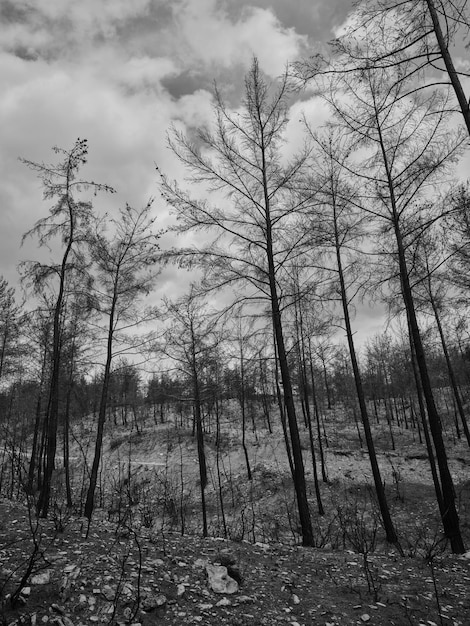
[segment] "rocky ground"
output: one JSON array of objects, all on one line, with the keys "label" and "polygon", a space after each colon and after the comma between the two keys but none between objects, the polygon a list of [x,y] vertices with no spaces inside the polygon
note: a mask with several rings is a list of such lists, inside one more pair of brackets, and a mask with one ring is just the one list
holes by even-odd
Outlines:
[{"label": "rocky ground", "polygon": [[[36,526],[36,521],[30,522],[26,507],[3,500],[0,504],[0,554],[3,624],[55,624],[59,626],[75,626],[96,624],[189,625],[273,626],[277,625],[304,626],[318,624],[325,626],[363,624],[390,626],[407,624],[464,626],[470,623],[470,553],[459,557],[444,553],[429,562],[419,557],[402,557],[393,550],[364,556],[353,552],[259,543],[253,544],[169,533],[157,533],[143,528],[136,531],[104,521],[93,523],[86,538],[86,525],[80,519],[52,517]],[[10,601],[29,563],[33,567],[13,608]]]},{"label": "rocky ground", "polygon": [[[373,498],[370,464],[366,451],[360,446],[354,421],[333,410],[326,415],[328,442],[324,449],[327,481],[319,483],[326,515],[318,515],[307,436],[303,445],[316,548],[301,548],[296,523],[295,500],[280,429],[271,434],[264,430],[247,433],[247,448],[254,479],[247,482],[245,459],[241,444],[241,432],[227,419],[217,454],[213,436],[207,434],[206,449],[210,479],[206,492],[210,538],[202,538],[196,445],[190,429],[176,429],[171,421],[164,424],[142,423],[137,430],[124,425],[110,427],[105,435],[98,507],[88,532],[85,520],[69,514],[56,498],[48,520],[36,520],[26,504],[0,499],[0,576],[1,626],[17,624],[72,626],[99,624],[272,626],[277,625],[370,625],[463,626],[470,625],[470,552],[463,556],[452,555],[443,539],[426,452],[415,431],[395,425],[393,445],[386,421],[373,425],[379,464],[403,552],[386,544]],[[470,454],[465,441],[449,437],[447,443],[464,541],[470,549]],[[75,494],[81,491],[94,440],[93,418],[73,425],[72,467]],[[228,540],[214,537],[222,533],[216,464],[224,479],[223,494]]]}]

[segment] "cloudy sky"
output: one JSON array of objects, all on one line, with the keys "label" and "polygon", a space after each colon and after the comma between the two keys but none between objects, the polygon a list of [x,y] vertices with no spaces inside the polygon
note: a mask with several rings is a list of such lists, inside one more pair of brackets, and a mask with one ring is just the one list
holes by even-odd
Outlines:
[{"label": "cloudy sky", "polygon": [[[279,76],[287,62],[308,55],[318,43],[329,41],[354,5],[350,0],[82,0],[0,0],[0,233],[0,272],[12,283],[17,281],[16,266],[21,259],[35,257],[30,244],[20,248],[21,235],[48,211],[41,198],[40,182],[17,158],[22,157],[35,161],[53,161],[52,145],[70,148],[78,137],[88,139],[90,151],[85,177],[114,186],[120,192],[111,199],[116,204],[144,205],[150,196],[157,196],[155,208],[164,223],[168,217],[160,200],[154,164],[173,177],[182,177],[181,170],[166,146],[166,133],[173,120],[191,128],[211,117],[211,90],[214,79],[235,103],[239,95],[243,76],[255,54],[263,71],[273,77]],[[370,311],[369,323],[379,314]]]}]

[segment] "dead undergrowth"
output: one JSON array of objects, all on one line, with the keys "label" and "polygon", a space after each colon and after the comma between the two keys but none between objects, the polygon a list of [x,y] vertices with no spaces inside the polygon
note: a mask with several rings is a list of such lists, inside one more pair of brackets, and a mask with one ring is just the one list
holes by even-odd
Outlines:
[{"label": "dead undergrowth", "polygon": [[[467,625],[470,612],[470,559],[453,556],[430,545],[432,564],[425,554],[402,557],[392,547],[386,552],[369,552],[365,555],[351,550],[312,549],[276,544],[238,542],[181,535],[171,532],[159,533],[143,528],[136,530],[102,521],[93,525],[87,539],[83,533],[83,522],[78,518],[70,518],[61,533],[52,520],[41,520],[36,538],[40,544],[40,552],[30,577],[19,596],[16,606],[12,607],[9,601],[19,583],[31,551],[31,532],[26,508],[4,500],[0,505],[2,523],[0,539],[2,545],[1,560],[3,623],[54,623],[65,626],[98,623],[174,624],[228,624],[234,626],[289,624],[356,624],[367,623],[379,625],[426,624]],[[238,594],[220,595],[208,589],[204,566],[208,563],[230,563],[240,582]]]},{"label": "dead undergrowth", "polygon": [[[452,556],[443,536],[426,454],[415,430],[395,427],[393,447],[385,424],[374,424],[374,436],[378,444],[379,463],[400,542],[400,551],[386,543],[373,492],[369,459],[358,438],[355,425],[333,411],[328,417],[328,438],[324,443],[326,481],[319,482],[326,515],[318,515],[307,442],[304,449],[316,548],[301,548],[294,496],[281,433],[247,432],[247,447],[254,480],[248,481],[239,430],[227,428],[219,452],[210,436],[207,443],[209,482],[206,492],[210,538],[202,539],[196,446],[190,430],[167,424],[141,424],[138,434],[115,426],[105,439],[96,513],[88,534],[78,511],[67,510],[57,489],[49,520],[36,520],[33,501],[0,501],[0,582],[3,624],[54,623],[63,626],[98,623],[121,624],[226,624],[235,626],[289,624],[294,626],[348,624],[465,626],[470,621],[470,558]],[[470,508],[469,451],[461,440],[447,442],[464,540],[470,543]],[[235,595],[218,595],[208,587],[205,563],[229,563],[241,586]],[[72,470],[76,497],[86,470],[85,459],[94,435],[92,423],[80,425],[79,445],[72,446]]]}]

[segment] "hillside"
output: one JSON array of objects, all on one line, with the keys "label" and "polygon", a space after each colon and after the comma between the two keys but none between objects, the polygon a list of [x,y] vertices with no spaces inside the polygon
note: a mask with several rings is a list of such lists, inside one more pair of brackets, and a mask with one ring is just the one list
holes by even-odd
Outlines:
[{"label": "hillside", "polygon": [[[24,590],[17,610],[4,610],[3,624],[21,623],[26,624],[48,623],[66,626],[97,623],[170,624],[202,624],[240,626],[285,624],[296,625],[371,624],[378,625],[425,624],[430,626],[441,623],[465,626],[470,614],[470,558],[441,555],[428,564],[421,558],[402,557],[392,551],[364,556],[348,550],[310,549],[272,544],[237,542],[168,533],[156,533],[143,529],[135,533],[106,522],[97,523],[86,540],[79,519],[69,519],[62,533],[57,534],[52,522],[42,525],[37,535],[40,539],[41,553],[34,570],[35,576]],[[24,509],[2,501],[0,508],[2,522],[1,539],[8,548],[2,552],[2,577],[15,565],[20,568],[10,582],[20,573],[31,544],[31,535]],[[206,570],[207,563],[223,563],[240,583],[239,591],[233,594],[217,594],[209,588]]]},{"label": "hillside", "polygon": [[[206,491],[210,538],[202,538],[196,442],[187,424],[175,426],[175,419],[156,424],[149,420],[125,425],[107,424],[97,509],[87,536],[87,521],[62,505],[58,491],[50,520],[29,519],[26,505],[6,500],[1,501],[1,568],[4,602],[4,623],[49,621],[63,626],[96,623],[275,625],[346,624],[467,624],[470,611],[470,555],[452,556],[443,537],[425,449],[414,429],[394,426],[394,451],[387,423],[374,424],[374,437],[401,550],[386,543],[373,495],[369,460],[358,439],[356,427],[338,410],[327,413],[328,435],[323,451],[328,482],[322,481],[317,453],[320,494],[326,514],[318,516],[308,439],[302,435],[316,548],[300,548],[294,497],[281,429],[270,433],[259,424],[245,435],[253,480],[248,481],[240,430],[230,418],[222,426],[217,446],[213,432],[205,435],[209,482]],[[449,441],[450,464],[457,491],[462,531],[468,546],[470,539],[470,506],[469,453],[462,440]],[[92,418],[73,425],[71,460],[74,489],[77,494],[91,456],[94,434]],[[240,586],[234,594],[217,593],[210,588],[207,565],[222,563]],[[31,563],[31,569],[14,610],[7,601]]]}]

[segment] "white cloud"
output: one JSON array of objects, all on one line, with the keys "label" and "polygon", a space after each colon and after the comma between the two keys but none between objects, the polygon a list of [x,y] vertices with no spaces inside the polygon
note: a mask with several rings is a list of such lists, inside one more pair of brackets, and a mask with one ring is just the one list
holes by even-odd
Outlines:
[{"label": "white cloud", "polygon": [[[110,211],[126,202],[140,206],[151,196],[156,196],[155,209],[164,224],[168,222],[168,209],[163,205],[158,192],[158,179],[154,169],[155,162],[170,176],[183,180],[185,172],[167,147],[166,132],[174,120],[189,129],[210,123],[213,118],[212,95],[205,89],[199,89],[176,100],[162,87],[162,80],[194,66],[207,76],[224,68],[229,77],[232,65],[249,64],[253,53],[258,54],[264,71],[273,74],[281,72],[288,57],[297,55],[301,41],[294,32],[283,29],[269,10],[246,10],[239,21],[232,23],[211,1],[192,4],[193,9],[177,14],[178,28],[173,28],[173,38],[166,34],[168,53],[152,56],[135,47],[119,47],[115,39],[95,47],[90,39],[108,23],[123,19],[131,13],[124,3],[110,3],[113,7],[96,6],[86,15],[87,3],[73,8],[69,2],[48,2],[44,0],[35,4],[36,14],[29,19],[1,29],[4,52],[0,54],[0,71],[3,89],[0,95],[0,126],[2,130],[0,161],[4,175],[0,184],[1,220],[2,234],[6,241],[0,253],[1,271],[12,281],[19,260],[37,256],[34,241],[28,240],[24,248],[19,248],[21,237],[49,208],[42,200],[41,182],[16,159],[21,156],[34,161],[55,161],[51,146],[70,148],[78,137],[89,139],[89,161],[83,176],[115,186],[120,193],[116,196],[93,198],[95,205]],[[64,16],[73,24],[68,33],[58,29],[57,25]],[[69,40],[78,41],[82,35],[85,41],[71,52],[65,49]],[[192,28],[194,32],[188,42],[183,38]],[[20,57],[8,51],[22,48]],[[141,1],[139,10],[144,11],[146,3]],[[28,56],[38,59],[34,61],[23,60]],[[54,21],[54,25],[47,24],[46,18]],[[193,10],[199,4],[200,14]],[[183,52],[189,49],[186,61]]]},{"label": "white cloud", "polygon": [[177,74],[178,72],[174,62],[168,58],[151,58],[148,56],[129,58],[119,67],[114,69],[114,80],[137,90],[142,90],[153,89],[160,86],[160,82],[163,78]]},{"label": "white cloud", "polygon": [[207,91],[199,90],[176,101],[162,88],[161,79],[177,72],[174,62],[168,58],[132,57],[108,47],[97,51],[80,62],[40,60],[29,62],[7,53],[0,53],[0,73],[4,89],[0,95],[0,126],[2,130],[2,141],[0,145],[0,165],[4,174],[0,182],[0,217],[2,236],[6,241],[0,252],[0,271],[11,279],[15,274],[15,267],[22,258],[35,258],[34,242],[28,241],[25,248],[19,249],[21,235],[32,226],[37,219],[47,214],[48,204],[43,204],[41,186],[35,175],[17,160],[19,156],[35,161],[56,162],[56,156],[50,151],[53,145],[69,149],[78,137],[89,139],[89,162],[84,171],[84,177],[112,185],[120,192],[117,196],[100,196],[92,199],[96,207],[112,211],[126,202],[138,206],[144,204],[150,196],[156,196],[154,207],[162,227],[168,220],[168,210],[160,198],[155,163],[172,177],[182,178],[182,169],[167,147],[166,132],[175,118],[187,127],[203,124],[212,117],[212,99]]},{"label": "white cloud", "polygon": [[335,38],[338,38],[342,37],[352,30],[353,28],[357,26],[357,22],[358,18],[356,13],[353,12],[348,15],[344,21],[333,26],[332,31]]},{"label": "white cloud", "polygon": [[147,15],[152,4],[152,0],[106,0],[82,0],[78,3],[74,0],[35,0],[33,4],[30,0],[15,0],[14,9],[16,14],[23,13],[23,18],[32,25],[42,25],[46,24],[50,27],[52,22],[63,26],[67,23],[73,27],[62,31],[62,37],[90,37],[99,33],[110,36],[114,35],[118,25],[127,20]]},{"label": "white cloud", "polygon": [[306,137],[304,118],[307,123],[313,128],[318,128],[325,124],[331,117],[331,113],[326,103],[318,97],[313,97],[306,100],[296,102],[290,107],[289,114],[289,121],[286,128],[285,135],[286,141],[281,147],[283,156],[288,159],[295,155],[304,145]]},{"label": "white cloud", "polygon": [[[0,180],[0,235],[5,242],[0,248],[0,272],[14,277],[16,264],[23,258],[35,258],[37,252],[30,240],[25,248],[19,249],[21,235],[47,213],[48,205],[43,202],[40,182],[16,157],[21,156],[34,161],[56,161],[51,146],[70,148],[78,137],[89,139],[89,162],[83,173],[84,177],[115,186],[120,193],[116,196],[93,198],[94,205],[110,210],[127,202],[140,207],[151,196],[156,196],[154,208],[162,226],[168,222],[168,210],[160,198],[155,163],[170,177],[183,181],[185,172],[167,147],[166,132],[175,120],[184,129],[209,124],[213,118],[213,101],[208,89],[212,78],[216,77],[223,93],[228,90],[236,103],[243,73],[256,55],[264,72],[273,77],[283,72],[286,62],[299,56],[307,39],[281,23],[271,9],[246,6],[234,15],[224,10],[225,2],[218,0],[85,0],[16,0],[6,18],[0,21],[0,127],[3,133],[0,148],[0,165],[3,175]],[[181,78],[184,83],[186,74],[192,77],[191,92],[176,99],[165,88],[165,79]],[[298,127],[288,129],[295,143],[299,138]]]},{"label": "white cloud", "polygon": [[206,65],[221,65],[227,67],[241,63],[246,66],[250,64],[253,54],[259,58],[260,66],[268,75],[275,76],[281,74],[287,61],[297,58],[306,42],[306,38],[298,34],[291,28],[283,27],[271,10],[252,7],[245,7],[238,21],[232,21],[215,0],[185,0],[175,12],[175,16],[180,32],[179,40],[183,41],[186,49],[192,58]]},{"label": "white cloud", "polygon": [[205,90],[200,89],[192,94],[181,97],[175,105],[174,113],[174,117],[182,121],[188,127],[196,128],[210,125],[214,117],[213,108],[213,99],[212,94]]},{"label": "white cloud", "polygon": [[[123,94],[114,85],[78,68],[64,68],[39,62],[31,64],[10,56],[0,64],[3,76],[9,77],[8,83],[4,81],[5,93],[0,100],[0,125],[2,129],[2,144],[0,148],[0,160],[5,177],[0,184],[0,196],[2,203],[2,227],[8,231],[8,240],[19,244],[20,235],[48,210],[42,203],[40,185],[33,173],[28,171],[16,158],[21,156],[34,161],[56,161],[49,149],[55,145],[70,149],[77,137],[89,138],[90,152],[86,177],[115,186],[122,193],[112,202],[142,204],[151,195],[155,195],[157,187],[153,164],[155,160],[163,160],[165,151],[165,132],[171,120],[170,99],[155,102],[152,97],[139,93],[130,97]],[[5,265],[15,265],[25,253],[19,250],[2,259]],[[96,198],[95,203],[100,205],[101,199]]]},{"label": "white cloud", "polygon": [[458,57],[454,58],[454,63],[457,70],[468,74],[470,70],[470,60],[466,58]]},{"label": "white cloud", "polygon": [[14,23],[10,25],[2,28],[1,47],[5,50],[13,50],[22,51],[24,55],[34,58],[37,54],[37,49],[43,49],[50,46],[52,42],[51,37],[51,33],[46,29],[42,27],[31,28],[30,24],[24,23]]}]

